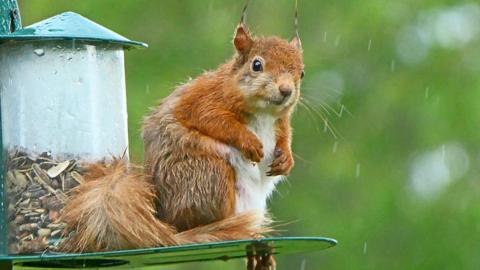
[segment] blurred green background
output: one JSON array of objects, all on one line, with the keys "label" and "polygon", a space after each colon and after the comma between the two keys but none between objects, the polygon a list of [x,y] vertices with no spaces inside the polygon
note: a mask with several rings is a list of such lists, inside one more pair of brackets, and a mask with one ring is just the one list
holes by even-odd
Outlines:
[{"label": "blurred green background", "polygon": [[[304,50],[306,73],[302,89],[305,105],[298,107],[293,119],[294,133],[293,148],[296,155],[296,166],[287,181],[280,185],[269,205],[277,220],[291,223],[283,227],[286,235],[333,237],[340,241],[337,247],[322,252],[277,258],[280,269],[480,269],[480,213],[479,209],[480,119],[480,5],[473,1],[419,0],[391,1],[377,0],[325,1],[299,0],[300,29]],[[126,64],[131,155],[134,161],[142,162],[142,144],[139,134],[141,118],[146,112],[180,83],[222,63],[234,52],[230,41],[244,1],[235,0],[166,0],[162,1],[116,0],[54,0],[20,1],[24,26],[67,10],[77,12],[127,37],[148,43],[151,47],[146,50],[132,50],[126,54]],[[293,0],[254,0],[248,9],[248,23],[253,33],[291,38],[293,33]],[[244,269],[243,261],[172,265],[160,269]]]}]

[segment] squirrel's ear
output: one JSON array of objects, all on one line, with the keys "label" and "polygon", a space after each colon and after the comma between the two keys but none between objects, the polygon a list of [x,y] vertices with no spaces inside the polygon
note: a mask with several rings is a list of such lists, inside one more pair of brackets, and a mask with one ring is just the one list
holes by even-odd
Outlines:
[{"label": "squirrel's ear", "polygon": [[302,46],[300,38],[297,36],[295,36],[290,42],[290,44],[297,48],[298,50],[302,51]]},{"label": "squirrel's ear", "polygon": [[245,24],[241,23],[237,26],[233,42],[236,49],[239,53],[243,54],[248,53],[253,43],[253,39],[251,37],[248,29]]}]

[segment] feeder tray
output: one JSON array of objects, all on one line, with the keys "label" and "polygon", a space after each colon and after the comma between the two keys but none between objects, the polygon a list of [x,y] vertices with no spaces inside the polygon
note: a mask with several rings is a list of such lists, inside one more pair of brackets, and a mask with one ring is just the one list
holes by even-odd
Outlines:
[{"label": "feeder tray", "polygon": [[8,266],[13,266],[13,269],[20,269],[30,267],[53,268],[79,268],[94,269],[106,267],[130,267],[128,268],[195,262],[200,262],[220,260],[224,261],[243,258],[247,257],[247,251],[252,251],[256,254],[264,254],[270,252],[276,256],[281,255],[310,252],[322,250],[333,247],[337,244],[336,240],[330,238],[316,237],[274,237],[255,240],[246,240],[230,241],[167,247],[92,253],[74,254],[49,254],[5,256],[0,256],[0,265],[5,264]]}]

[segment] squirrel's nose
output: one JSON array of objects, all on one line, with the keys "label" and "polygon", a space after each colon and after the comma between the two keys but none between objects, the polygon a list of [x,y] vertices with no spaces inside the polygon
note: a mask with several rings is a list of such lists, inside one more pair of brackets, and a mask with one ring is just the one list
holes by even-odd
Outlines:
[{"label": "squirrel's nose", "polygon": [[282,96],[287,97],[291,95],[293,90],[289,85],[287,85],[283,84],[279,86],[279,90]]}]

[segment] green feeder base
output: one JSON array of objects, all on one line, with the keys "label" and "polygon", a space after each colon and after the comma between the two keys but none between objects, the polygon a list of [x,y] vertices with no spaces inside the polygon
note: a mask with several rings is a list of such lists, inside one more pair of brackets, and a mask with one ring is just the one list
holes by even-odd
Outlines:
[{"label": "green feeder base", "polygon": [[270,252],[276,256],[287,254],[302,253],[323,250],[334,246],[338,243],[334,239],[319,237],[274,237],[255,240],[248,240],[230,241],[201,244],[143,249],[77,254],[50,254],[7,256],[0,256],[0,269],[32,269],[39,268],[46,269],[73,268],[96,269],[106,267],[113,269],[129,269],[137,267],[154,266],[193,262],[199,262],[219,260],[227,261],[233,259],[245,258],[248,252],[252,254],[264,254]]}]

